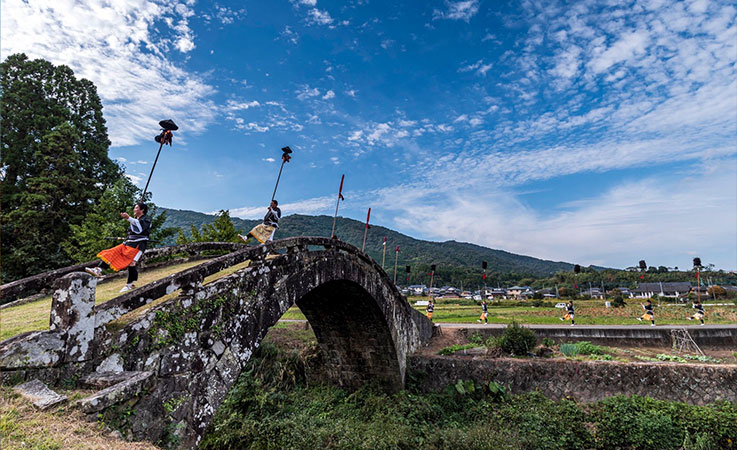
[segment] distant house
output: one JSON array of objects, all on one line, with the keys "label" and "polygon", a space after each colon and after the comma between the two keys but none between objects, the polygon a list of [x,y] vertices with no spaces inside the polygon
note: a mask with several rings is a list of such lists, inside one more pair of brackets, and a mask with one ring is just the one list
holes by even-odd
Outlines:
[{"label": "distant house", "polygon": [[692,289],[690,282],[654,282],[652,283],[642,283],[635,289],[630,291],[630,298],[651,298],[654,296],[662,296],[672,298],[676,298],[687,295]]},{"label": "distant house", "polygon": [[585,295],[591,297],[589,298],[603,299],[604,295],[600,288],[595,287],[582,291],[582,295]]},{"label": "distant house", "polygon": [[525,300],[530,297],[532,297],[533,293],[532,289],[528,286],[514,286],[507,289],[507,298],[511,297],[517,299],[521,299]]},{"label": "distant house", "polygon": [[494,299],[499,300],[508,298],[507,297],[507,293],[506,289],[491,289],[486,291],[486,293],[485,298],[490,299]]},{"label": "distant house", "polygon": [[424,295],[427,291],[427,287],[424,285],[411,285],[407,287],[407,288],[411,295],[415,295],[417,296]]}]

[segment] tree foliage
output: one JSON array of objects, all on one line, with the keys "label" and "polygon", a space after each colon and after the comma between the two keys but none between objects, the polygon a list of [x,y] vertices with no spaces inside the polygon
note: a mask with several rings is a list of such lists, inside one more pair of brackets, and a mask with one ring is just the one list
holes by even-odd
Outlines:
[{"label": "tree foliage", "polygon": [[200,231],[192,224],[190,231],[191,238],[188,238],[180,228],[176,242],[178,244],[183,244],[191,242],[240,242],[238,236],[242,231],[236,228],[229,214],[229,210],[220,210],[212,224],[203,224]]},{"label": "tree foliage", "polygon": [[[65,243],[64,247],[69,257],[76,262],[90,261],[100,251],[118,244],[114,238],[125,238],[129,223],[120,217],[120,212],[127,212],[132,215],[133,204],[140,199],[141,191],[126,178],[122,176],[111,188],[107,190],[91,208],[81,224],[70,226],[70,237]],[[167,213],[156,214],[157,209],[155,205],[150,202],[146,202],[149,208],[147,215],[151,218],[152,223],[150,239],[154,243],[161,242],[172,236],[178,231],[174,228],[163,228]],[[151,198],[149,193],[146,198]]]},{"label": "tree foliage", "polygon": [[66,240],[71,226],[81,223],[88,207],[100,197],[107,187],[121,176],[121,168],[109,158],[107,153],[110,143],[102,113],[102,104],[91,81],[76,78],[68,66],[55,66],[44,60],[29,60],[24,54],[14,54],[0,64],[0,114],[3,120],[1,134],[0,173],[2,184],[2,269],[3,281],[8,281],[67,264],[71,260],[60,244]]}]

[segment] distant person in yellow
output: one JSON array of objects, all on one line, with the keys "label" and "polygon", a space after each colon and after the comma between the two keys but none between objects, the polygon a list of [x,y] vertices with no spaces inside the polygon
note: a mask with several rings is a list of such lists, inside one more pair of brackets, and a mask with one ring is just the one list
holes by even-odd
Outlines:
[{"label": "distant person in yellow", "polygon": [[695,311],[695,312],[692,316],[687,318],[689,320],[699,320],[701,321],[701,325],[704,325],[704,319],[705,313],[704,308],[699,299],[695,300],[692,306]]},{"label": "distant person in yellow", "polygon": [[483,320],[484,324],[488,324],[488,308],[487,304],[485,300],[482,300],[481,306],[482,308],[482,312],[480,318],[476,321],[480,323],[481,323]]},{"label": "distant person in yellow", "polygon": [[647,304],[641,304],[645,312],[641,317],[638,317],[638,320],[642,321],[645,320],[650,320],[651,322],[651,326],[655,326],[653,306],[651,300],[648,299],[646,303]]},{"label": "distant person in yellow", "polygon": [[426,314],[428,319],[431,320],[432,320],[434,310],[434,306],[432,298],[428,301],[428,304],[426,308]]},{"label": "distant person in yellow", "polygon": [[276,230],[279,226],[278,223],[281,217],[281,210],[279,209],[277,200],[272,200],[263,221],[263,223],[256,226],[245,236],[239,234],[238,236],[244,243],[248,243],[252,237],[261,243],[264,243],[268,241],[272,241]]},{"label": "distant person in yellow", "polygon": [[575,326],[575,310],[572,299],[567,303],[566,308],[566,310],[567,314],[562,318],[560,318],[561,321],[570,320],[571,322],[571,326]]}]

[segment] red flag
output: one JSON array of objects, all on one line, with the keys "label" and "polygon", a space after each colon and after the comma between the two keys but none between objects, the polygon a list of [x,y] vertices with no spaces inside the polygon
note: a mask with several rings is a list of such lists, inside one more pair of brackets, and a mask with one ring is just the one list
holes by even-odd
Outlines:
[{"label": "red flag", "polygon": [[399,252],[399,246],[397,246],[395,252]]},{"label": "red flag", "polygon": [[577,284],[574,284],[574,289],[578,289],[578,288]]},{"label": "red flag", "polygon": [[643,273],[640,277],[640,279],[644,279],[645,275]]},{"label": "red flag", "polygon": [[369,223],[369,221],[371,209],[370,207],[368,210],[368,213],[366,221],[366,229],[368,229],[370,228]]},{"label": "red flag", "polygon": [[382,245],[386,246],[387,241],[387,237],[384,237],[384,240]]},{"label": "red flag", "polygon": [[484,281],[486,278],[486,274],[484,271],[482,278]]},{"label": "red flag", "polygon": [[339,198],[340,200],[344,200],[344,198],[342,194],[342,192],[344,181],[344,173],[341,178],[341,181],[339,189]]}]

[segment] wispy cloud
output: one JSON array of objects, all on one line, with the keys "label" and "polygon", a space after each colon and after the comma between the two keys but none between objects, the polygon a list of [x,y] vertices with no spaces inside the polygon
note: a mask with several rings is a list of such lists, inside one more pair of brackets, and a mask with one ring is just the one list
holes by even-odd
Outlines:
[{"label": "wispy cloud", "polygon": [[445,2],[446,10],[434,10],[433,17],[435,19],[441,19],[462,20],[467,22],[479,11],[479,0],[472,0],[450,1],[446,0]]}]

